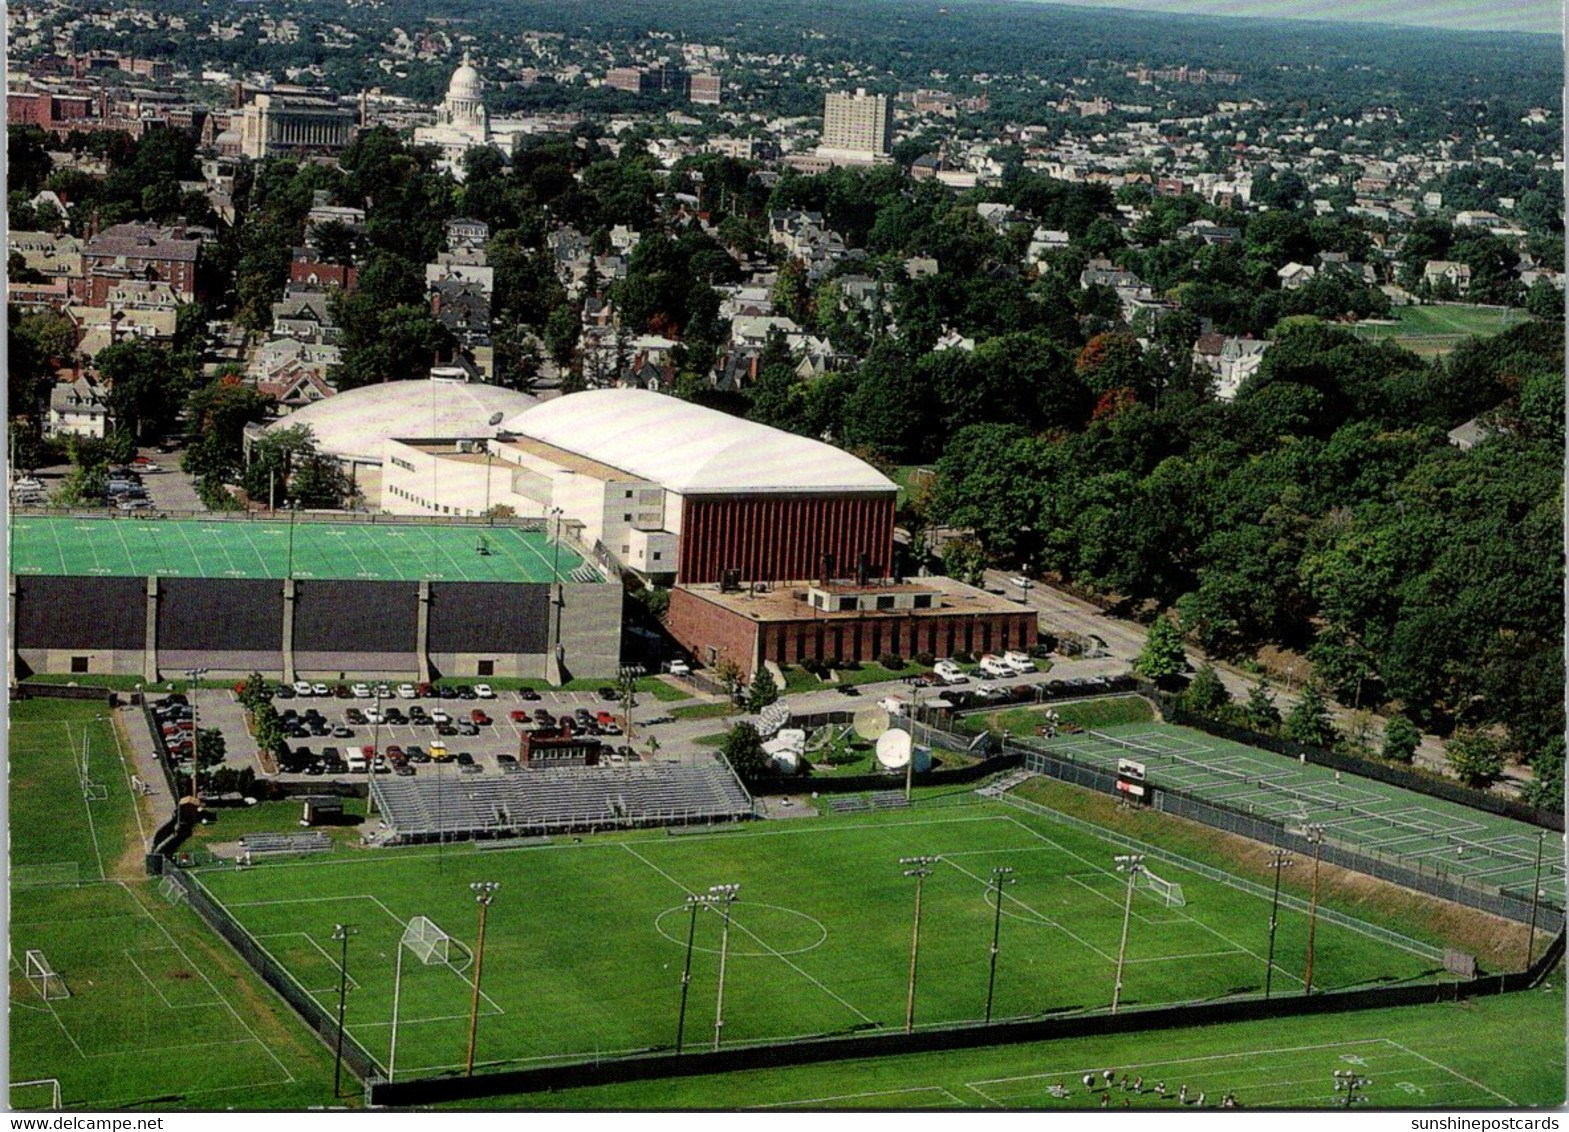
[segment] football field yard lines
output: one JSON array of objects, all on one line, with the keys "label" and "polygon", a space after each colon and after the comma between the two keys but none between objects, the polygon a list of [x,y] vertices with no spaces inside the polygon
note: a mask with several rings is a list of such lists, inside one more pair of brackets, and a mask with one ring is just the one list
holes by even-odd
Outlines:
[{"label": "football field yard lines", "polygon": [[934,1085],[815,1097],[808,1099],[773,1102],[746,1106],[752,1110],[767,1110],[806,1107],[833,1109],[849,1107],[867,1107],[878,1108],[891,1107],[886,1105],[852,1105],[845,1102],[866,1101],[897,1097],[907,1098],[913,1095],[927,1093],[934,1094],[933,1103],[925,1104],[901,1103],[898,1107],[902,1109],[912,1109],[946,1107],[970,1107],[945,1087]]},{"label": "football field yard lines", "polygon": [[[1114,962],[1114,957],[1083,938],[1057,921],[1004,890],[1009,900],[1028,911],[1041,922],[1060,931],[1079,944],[1107,962]],[[943,858],[944,863],[983,886],[983,890],[989,883],[986,878],[968,870],[954,862]]]},{"label": "football field yard lines", "polygon": [[1467,1084],[1483,1091],[1511,1106],[1515,1106],[1516,1102],[1503,1094],[1445,1065],[1400,1043],[1385,1038],[1386,1043],[1397,1048],[1403,1052],[1461,1080]]},{"label": "football field yard lines", "polygon": [[[874,1019],[834,991],[770,945],[754,932],[732,919],[731,926],[746,935],[768,952],[857,1016],[863,1023],[876,1023]],[[620,846],[641,862],[689,895],[695,895],[694,891],[624,842]]]}]

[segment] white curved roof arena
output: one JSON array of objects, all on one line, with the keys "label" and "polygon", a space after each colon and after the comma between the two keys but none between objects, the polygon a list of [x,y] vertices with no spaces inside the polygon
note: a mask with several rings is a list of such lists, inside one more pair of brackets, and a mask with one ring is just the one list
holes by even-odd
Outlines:
[{"label": "white curved roof arena", "polygon": [[381,463],[385,441],[390,438],[455,439],[494,435],[490,420],[498,414],[510,417],[537,404],[535,397],[493,385],[436,379],[390,382],[353,389],[301,408],[268,426],[268,432],[298,425],[309,425],[321,453],[360,462]]},{"label": "white curved roof arena", "polygon": [[849,491],[895,491],[897,486],[866,462],[832,446],[652,391],[629,389],[583,391],[538,404],[506,422],[506,429],[598,461],[682,494]]}]

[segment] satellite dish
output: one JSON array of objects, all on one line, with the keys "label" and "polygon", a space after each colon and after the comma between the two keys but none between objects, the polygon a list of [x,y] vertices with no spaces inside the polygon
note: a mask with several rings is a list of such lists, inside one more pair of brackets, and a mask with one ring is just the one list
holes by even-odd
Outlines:
[{"label": "satellite dish", "polygon": [[890,771],[902,770],[909,764],[913,753],[913,739],[909,732],[898,730],[887,730],[876,742],[876,756],[881,766]]},{"label": "satellite dish", "polygon": [[498,411],[489,418],[488,424],[493,427],[500,424],[503,420],[506,413]]},{"label": "satellite dish", "polygon": [[873,741],[877,740],[890,729],[890,716],[888,711],[878,706],[870,706],[857,711],[853,718],[853,728],[856,735],[860,738]]}]

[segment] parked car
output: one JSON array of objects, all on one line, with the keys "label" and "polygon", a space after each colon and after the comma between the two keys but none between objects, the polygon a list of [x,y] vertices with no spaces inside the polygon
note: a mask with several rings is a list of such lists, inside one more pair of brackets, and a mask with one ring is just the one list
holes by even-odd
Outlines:
[{"label": "parked car", "polygon": [[293,690],[296,695],[303,697],[309,697],[314,694],[312,685],[304,681],[298,681],[293,684]]},{"label": "parked car", "polygon": [[509,717],[512,722],[516,724],[523,724],[531,721],[530,713],[527,710],[521,709],[510,711]]},{"label": "parked car", "polygon": [[470,719],[474,724],[482,726],[490,725],[493,721],[483,709],[473,709],[470,714]]},{"label": "parked car", "polygon": [[470,766],[474,765],[474,760],[472,754],[467,752],[461,752],[456,755],[456,761],[459,766]]},{"label": "parked car", "polygon": [[20,491],[38,491],[43,489],[43,485],[37,478],[30,476],[25,476],[16,480],[12,485],[13,490]]},{"label": "parked car", "polygon": [[527,701],[539,701],[541,698],[540,693],[532,689],[522,689],[519,693],[520,699]]},{"label": "parked car", "polygon": [[410,745],[406,750],[406,755],[410,762],[419,763],[426,763],[430,761],[430,755],[422,746],[416,745]]},{"label": "parked car", "polygon": [[363,725],[368,722],[367,713],[358,708],[350,707],[345,712],[345,721],[350,724]]},{"label": "parked car", "polygon": [[489,684],[481,683],[475,685],[473,689],[476,696],[482,699],[495,699],[495,693]]},{"label": "parked car", "polygon": [[368,684],[361,682],[352,685],[351,691],[354,698],[367,699],[371,697],[371,690]]},{"label": "parked car", "polygon": [[620,697],[617,689],[608,685],[597,688],[597,694],[602,700],[611,701],[617,701]]},{"label": "parked car", "polygon": [[665,666],[665,671],[672,675],[681,676],[687,676],[691,674],[691,670],[688,664],[682,660],[675,660],[668,662]]},{"label": "parked car", "polygon": [[117,504],[117,510],[128,512],[140,510],[151,509],[152,503],[148,500],[144,498],[131,498],[124,500]]},{"label": "parked car", "polygon": [[397,686],[397,694],[399,698],[406,699],[412,699],[416,698],[416,689],[412,683],[403,683]]},{"label": "parked car", "polygon": [[436,734],[445,737],[452,737],[459,734],[457,727],[449,722],[438,722],[435,728]]},{"label": "parked car", "polygon": [[475,737],[479,735],[480,731],[478,725],[471,721],[461,721],[456,726],[457,733],[464,736],[471,737]]}]

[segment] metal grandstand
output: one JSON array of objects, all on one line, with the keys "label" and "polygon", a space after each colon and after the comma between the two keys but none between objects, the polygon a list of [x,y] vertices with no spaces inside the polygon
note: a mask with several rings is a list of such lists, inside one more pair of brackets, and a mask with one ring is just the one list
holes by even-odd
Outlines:
[{"label": "metal grandstand", "polygon": [[491,777],[470,776],[457,783],[405,778],[375,779],[372,786],[393,843],[427,842],[438,839],[485,838],[739,820],[753,815],[753,800],[737,778],[725,767],[717,763],[698,766],[659,765],[623,767],[524,768],[520,773]]}]

